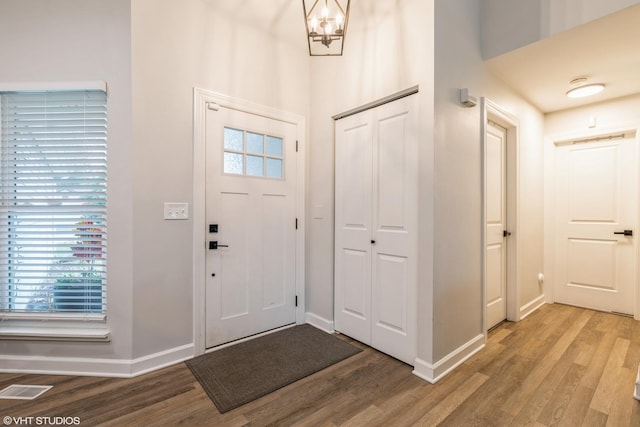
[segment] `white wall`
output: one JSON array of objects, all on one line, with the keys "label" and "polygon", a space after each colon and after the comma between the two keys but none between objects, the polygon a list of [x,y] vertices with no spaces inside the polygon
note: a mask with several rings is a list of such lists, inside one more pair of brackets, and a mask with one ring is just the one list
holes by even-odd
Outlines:
[{"label": "white wall", "polygon": [[564,31],[592,21],[636,4],[640,3],[640,0],[489,0],[483,0],[484,7],[483,58],[488,59],[538,41]]},{"label": "white wall", "polygon": [[481,265],[481,181],[480,108],[464,109],[457,102],[458,88],[469,87],[475,96],[487,96],[520,118],[520,173],[522,197],[520,221],[521,230],[520,307],[541,296],[536,275],[542,271],[542,114],[490,75],[482,63],[480,1],[435,1],[435,76],[433,42],[434,5],[429,1],[388,1],[354,2],[344,56],[339,58],[313,58],[311,64],[311,94],[309,192],[308,311],[329,321],[333,320],[333,124],[330,116],[416,84],[420,86],[420,263],[418,298],[418,358],[429,364],[435,363],[482,332]]},{"label": "white wall", "polygon": [[[545,236],[545,254],[544,265],[546,287],[545,293],[549,302],[553,302],[553,291],[552,287],[554,271],[554,236],[553,232],[555,220],[553,208],[555,204],[554,197],[554,142],[575,138],[582,138],[595,135],[600,135],[623,130],[640,129],[640,93],[610,101],[593,104],[584,107],[560,111],[545,115]],[[596,126],[589,129],[589,122],[591,118],[595,118]]]},{"label": "white wall", "polygon": [[309,166],[308,217],[307,310],[313,317],[333,322],[334,192],[334,125],[331,116],[410,87],[419,85],[420,156],[420,259],[418,317],[422,325],[419,340],[419,353],[431,353],[431,332],[432,224],[433,86],[433,2],[421,0],[370,0],[353,2],[343,57],[314,57],[311,61],[311,73]]},{"label": "white wall", "polygon": [[[109,261],[108,324],[113,336],[111,343],[85,343],[0,341],[0,358],[11,362],[18,370],[34,369],[127,375],[193,354],[193,262],[192,221],[162,221],[163,201],[193,202],[193,86],[197,86],[304,116],[308,115],[309,63],[300,6],[287,0],[230,2],[219,0],[4,0],[0,4],[0,48],[7,56],[0,67],[0,82],[87,80],[105,80],[109,88],[109,174],[108,179]],[[272,20],[266,22],[254,20],[276,6]],[[280,26],[279,17],[297,25]]]},{"label": "white wall", "polygon": [[132,303],[131,299],[133,274],[132,243],[133,196],[130,184],[132,171],[130,47],[130,0],[103,1],[99,0],[3,0],[0,4],[0,50],[3,56],[0,67],[0,82],[103,81],[108,82],[108,165],[108,224],[109,242],[108,265],[108,293],[109,315],[107,322],[113,336],[111,343],[89,344],[61,342],[0,341],[0,355],[24,355],[36,359],[56,357],[127,359],[132,358]]},{"label": "white wall", "polygon": [[481,0],[435,0],[435,132],[434,301],[434,346],[433,361],[437,362],[483,332],[481,274],[482,237],[481,114],[479,106],[464,109],[458,102],[459,88],[468,88],[474,97],[485,96],[519,119],[519,177],[520,181],[518,279],[519,298],[518,307],[522,307],[539,297],[543,293],[537,282],[537,274],[542,271],[543,257],[543,208],[543,117],[541,113],[491,75],[483,63],[481,55],[482,25]]},{"label": "white wall", "polygon": [[[418,296],[419,358],[429,363],[436,362],[482,331],[481,315],[480,108],[464,109],[457,102],[457,89],[467,86],[475,96],[487,96],[520,118],[520,155],[522,259],[521,305],[541,295],[535,277],[542,267],[542,115],[486,72],[481,59],[480,0],[371,0],[354,2],[343,58],[308,58],[298,2],[279,1],[275,18],[266,23],[254,21],[257,8],[273,8],[262,0],[231,2],[223,0],[130,0],[105,2],[97,0],[33,0],[27,5],[19,0],[3,0],[0,4],[0,48],[12,54],[0,69],[0,80],[107,80],[110,88],[109,120],[111,149],[109,182],[110,260],[109,322],[114,340],[107,344],[1,342],[1,354],[136,359],[190,345],[193,341],[192,221],[162,221],[162,204],[166,201],[192,202],[192,87],[197,86],[308,117],[307,311],[329,322],[333,321],[333,115],[409,87],[419,84],[420,124],[420,263]],[[100,47],[98,56],[89,48],[93,45]],[[73,50],[59,48],[71,42]],[[68,23],[75,17],[82,25]],[[280,22],[296,22],[286,27]]]},{"label": "white wall", "polygon": [[[162,216],[163,202],[189,202],[193,207],[193,126],[192,91],[195,86],[304,116],[308,115],[309,63],[300,4],[284,1],[268,3],[260,0],[233,2],[222,0],[132,0],[132,44],[134,168],[134,245],[135,271],[133,332],[134,336],[134,354],[138,357],[191,343],[193,339],[193,256],[192,221],[163,221]],[[295,23],[298,33],[281,33],[278,21],[260,22],[253,17],[273,15]]]}]

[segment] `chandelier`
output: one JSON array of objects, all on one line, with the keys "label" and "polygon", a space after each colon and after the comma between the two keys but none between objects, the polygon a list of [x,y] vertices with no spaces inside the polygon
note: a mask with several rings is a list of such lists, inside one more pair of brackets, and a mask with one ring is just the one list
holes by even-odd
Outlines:
[{"label": "chandelier", "polygon": [[350,0],[302,0],[309,48],[309,52],[311,56],[338,56],[342,55],[349,14]]}]

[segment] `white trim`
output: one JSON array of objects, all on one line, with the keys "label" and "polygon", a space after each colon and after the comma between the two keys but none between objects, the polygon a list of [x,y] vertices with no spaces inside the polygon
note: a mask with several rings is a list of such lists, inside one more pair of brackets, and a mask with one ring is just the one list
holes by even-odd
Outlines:
[{"label": "white trim", "polygon": [[5,355],[0,357],[0,363],[3,367],[0,373],[9,373],[59,375],[98,376],[125,378],[130,378],[163,368],[194,357],[194,344],[188,344],[131,360],[113,359],[83,358],[40,356],[27,356],[21,355],[11,356]]},{"label": "white trim", "polygon": [[27,313],[19,312],[0,313],[0,322],[15,322],[26,321],[30,322],[37,321],[65,322],[70,321],[75,323],[80,322],[102,322],[106,321],[106,314],[84,313],[68,313],[46,312],[48,313],[32,312]]},{"label": "white trim", "polygon": [[81,325],[57,326],[39,323],[35,324],[32,323],[28,326],[8,326],[4,325],[0,326],[0,339],[7,340],[24,340],[71,341],[94,342],[108,342],[111,338],[109,329],[104,325],[97,327],[82,328]]},{"label": "white trim", "polygon": [[298,220],[298,229],[296,235],[296,282],[295,289],[298,300],[296,311],[296,324],[305,323],[305,234],[306,224],[305,220],[306,158],[306,129],[305,118],[299,115],[275,109],[248,101],[235,98],[194,86],[193,126],[193,253],[194,335],[195,355],[204,354],[206,350],[205,281],[205,253],[203,249],[206,243],[204,231],[206,226],[206,195],[205,182],[206,174],[205,137],[206,112],[210,102],[212,109],[219,106],[289,123],[296,126],[298,146],[297,162],[296,205],[296,216]]},{"label": "white trim", "polygon": [[534,312],[541,307],[546,304],[544,293],[533,300],[519,308],[519,312],[520,310],[519,319],[521,320],[525,318]]},{"label": "white trim", "polygon": [[481,233],[482,295],[482,331],[485,336],[487,332],[486,321],[486,210],[486,168],[485,164],[486,152],[486,140],[487,124],[489,120],[493,121],[504,127],[507,132],[506,148],[507,152],[506,157],[507,181],[515,180],[515,186],[507,186],[506,202],[507,206],[507,226],[512,233],[507,244],[507,319],[513,321],[520,321],[520,313],[518,309],[519,293],[518,254],[520,250],[521,239],[519,238],[520,226],[519,216],[520,200],[519,119],[486,97],[480,97],[482,119],[481,130],[482,158],[482,229]]},{"label": "white trim", "polygon": [[414,367],[413,374],[433,384],[437,382],[461,364],[485,347],[485,335],[481,334],[475,337],[432,365],[422,359],[416,358],[414,362]]},{"label": "white trim", "polygon": [[305,322],[319,329],[331,334],[335,333],[335,328],[334,321],[326,319],[313,313],[307,312],[305,315]]},{"label": "white trim", "polygon": [[107,93],[107,83],[103,81],[66,81],[62,82],[0,82],[0,92],[9,91],[58,91],[91,90],[100,90]]}]

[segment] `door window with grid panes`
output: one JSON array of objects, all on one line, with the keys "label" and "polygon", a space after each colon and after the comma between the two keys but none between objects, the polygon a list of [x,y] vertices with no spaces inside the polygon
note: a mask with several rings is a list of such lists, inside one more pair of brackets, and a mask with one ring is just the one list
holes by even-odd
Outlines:
[{"label": "door window with grid panes", "polygon": [[224,173],[254,177],[262,177],[278,179],[284,179],[284,161],[283,138],[276,136],[227,127],[224,127]]}]

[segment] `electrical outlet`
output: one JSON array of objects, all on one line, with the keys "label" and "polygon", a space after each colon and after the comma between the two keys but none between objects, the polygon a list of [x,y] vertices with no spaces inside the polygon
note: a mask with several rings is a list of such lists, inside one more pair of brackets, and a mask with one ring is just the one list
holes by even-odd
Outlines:
[{"label": "electrical outlet", "polygon": [[188,203],[174,203],[164,202],[164,220],[184,220],[189,219]]}]

